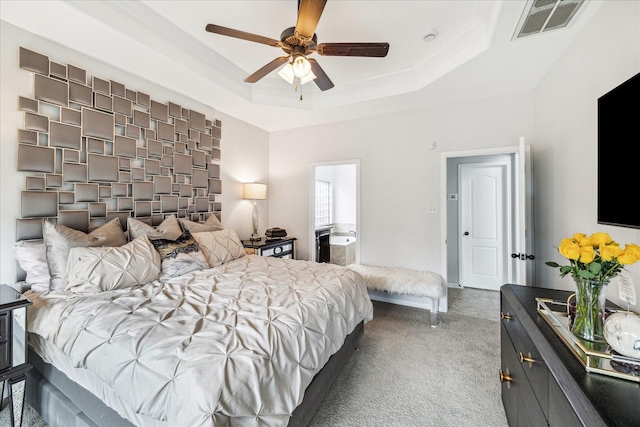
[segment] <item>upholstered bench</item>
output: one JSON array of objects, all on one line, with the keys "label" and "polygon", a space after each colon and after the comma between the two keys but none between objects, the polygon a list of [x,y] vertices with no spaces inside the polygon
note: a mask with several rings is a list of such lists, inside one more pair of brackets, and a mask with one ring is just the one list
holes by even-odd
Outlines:
[{"label": "upholstered bench", "polygon": [[435,328],[437,323],[437,314],[439,307],[439,299],[447,295],[447,288],[446,283],[441,275],[428,271],[419,271],[405,268],[393,267],[385,267],[354,264],[347,266],[362,275],[364,279],[368,289],[376,291],[384,291],[391,293],[410,295],[418,297],[424,297],[430,300],[430,323],[431,327]]}]

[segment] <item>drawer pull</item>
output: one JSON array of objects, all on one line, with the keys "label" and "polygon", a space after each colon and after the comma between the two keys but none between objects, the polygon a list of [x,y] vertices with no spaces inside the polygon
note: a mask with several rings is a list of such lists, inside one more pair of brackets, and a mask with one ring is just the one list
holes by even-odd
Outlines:
[{"label": "drawer pull", "polygon": [[535,360],[532,357],[530,352],[529,352],[526,357],[522,352],[519,352],[519,359],[521,363],[523,363],[527,362],[529,365],[529,367],[531,367]]},{"label": "drawer pull", "polygon": [[500,315],[501,319],[508,320],[512,320],[512,316],[507,313],[502,313],[502,311]]},{"label": "drawer pull", "polygon": [[512,377],[510,376],[508,368],[504,371],[501,369],[499,369],[499,379],[501,383],[506,383],[507,388],[510,389],[510,382],[512,381]]}]

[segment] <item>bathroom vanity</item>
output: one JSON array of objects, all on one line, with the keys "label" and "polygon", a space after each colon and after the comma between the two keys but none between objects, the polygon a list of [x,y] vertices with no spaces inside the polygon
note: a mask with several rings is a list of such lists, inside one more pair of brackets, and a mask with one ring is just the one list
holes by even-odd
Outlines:
[{"label": "bathroom vanity", "polygon": [[330,237],[332,228],[330,225],[325,227],[317,228],[315,231],[316,249],[315,254],[315,258],[316,262],[326,263],[330,262]]}]

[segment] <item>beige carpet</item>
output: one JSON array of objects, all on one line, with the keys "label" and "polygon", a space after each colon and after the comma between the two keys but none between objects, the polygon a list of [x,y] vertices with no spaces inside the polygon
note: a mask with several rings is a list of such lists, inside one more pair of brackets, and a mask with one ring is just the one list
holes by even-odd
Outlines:
[{"label": "beige carpet", "polygon": [[[354,354],[324,401],[311,423],[311,427],[340,426],[381,426],[392,427],[431,426],[446,427],[450,426],[499,427],[508,426],[500,398],[500,387],[497,374],[500,364],[499,321],[459,315],[468,311],[455,309],[463,300],[458,290],[450,293],[450,312],[438,315],[440,321],[436,330],[428,326],[428,311],[378,302],[374,302],[374,320],[367,324],[358,351]],[[48,425],[30,408],[26,408],[24,427],[44,427]],[[496,293],[486,295],[472,295],[472,299],[479,303],[485,297],[490,312]],[[9,425],[9,410],[6,406],[0,413],[0,426]]]},{"label": "beige carpet", "polygon": [[451,426],[501,427],[507,424],[500,396],[500,385],[497,374],[500,364],[499,322],[453,314],[439,314],[439,323],[436,329],[428,327],[428,311],[382,303],[374,302],[374,320],[367,324],[357,353],[352,357],[311,423],[311,427],[330,426],[385,426],[389,427],[432,426],[444,427]]}]

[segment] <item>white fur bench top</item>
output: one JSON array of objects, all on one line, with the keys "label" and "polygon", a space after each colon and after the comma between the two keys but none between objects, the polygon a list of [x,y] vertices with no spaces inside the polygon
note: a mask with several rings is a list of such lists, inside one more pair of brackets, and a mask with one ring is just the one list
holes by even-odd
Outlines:
[{"label": "white fur bench top", "polygon": [[434,299],[445,296],[447,292],[445,281],[441,275],[428,271],[420,271],[397,267],[385,267],[351,264],[348,267],[362,275],[369,289],[380,291],[386,291],[390,293],[407,294],[416,296],[427,297]]}]

